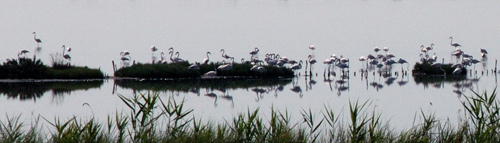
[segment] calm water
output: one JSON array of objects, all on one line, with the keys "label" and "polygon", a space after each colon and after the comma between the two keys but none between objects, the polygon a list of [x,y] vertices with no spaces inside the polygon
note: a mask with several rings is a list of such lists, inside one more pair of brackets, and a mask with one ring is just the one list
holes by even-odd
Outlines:
[{"label": "calm water", "polygon": [[[208,119],[218,120],[229,119],[238,113],[257,108],[266,113],[272,107],[289,110],[299,117],[302,109],[313,109],[319,112],[325,106],[341,111],[348,107],[348,101],[371,101],[371,107],[382,111],[384,117],[396,126],[410,127],[415,114],[421,110],[438,114],[439,119],[455,121],[462,109],[458,92],[470,95],[469,87],[479,91],[490,90],[496,87],[496,76],[490,73],[482,75],[481,71],[493,69],[499,51],[496,47],[500,38],[498,1],[488,0],[479,1],[449,0],[435,1],[427,0],[375,1],[329,0],[307,1],[264,1],[212,1],[208,0],[186,1],[144,1],[118,0],[96,1],[22,1],[8,0],[0,2],[0,17],[2,21],[0,37],[0,63],[9,58],[14,58],[21,49],[30,50],[29,56],[33,55],[37,45],[31,33],[35,31],[43,42],[37,55],[46,65],[51,63],[51,55],[62,52],[61,45],[71,46],[72,64],[102,69],[105,73],[112,75],[111,61],[119,62],[121,51],[128,50],[135,62],[150,62],[152,58],[150,48],[153,44],[165,53],[170,46],[181,53],[179,57],[191,61],[202,61],[207,51],[212,52],[211,61],[222,61],[219,50],[223,49],[237,60],[251,56],[247,53],[255,47],[260,47],[259,57],[263,58],[265,53],[276,53],[297,60],[305,60],[309,54],[314,54],[318,61],[322,61],[334,53],[351,59],[351,79],[343,84],[336,83],[337,77],[330,83],[323,79],[324,64],[316,64],[313,69],[318,75],[311,78],[300,77],[292,80],[236,85],[240,82],[229,82],[222,85],[202,85],[188,88],[180,86],[179,82],[137,82],[108,80],[79,83],[1,83],[0,110],[10,115],[22,114],[27,118],[33,115],[69,117],[74,115],[86,117],[96,115],[102,118],[125,108],[116,94],[131,95],[135,92],[160,91],[163,98],[185,99],[188,107],[195,109],[195,114]],[[449,36],[454,36],[454,42],[459,42],[466,53],[479,57],[479,48],[485,48],[490,53],[486,62],[476,65],[477,75],[468,76],[466,80],[422,82],[411,76],[386,78],[371,74],[366,78],[354,73],[363,66],[358,57],[373,53],[373,47],[390,47],[390,52],[410,62],[410,67],[419,60],[420,45],[435,44],[433,52],[446,62],[455,60],[448,54],[455,49],[449,45]],[[210,91],[222,96],[221,88],[226,88],[225,95],[231,95],[233,100],[203,96]],[[297,93],[290,89],[299,86],[303,92]],[[308,49],[308,45],[316,45],[315,52]],[[189,91],[196,87],[200,90],[199,94]],[[88,103],[92,109],[81,104]],[[394,69],[401,68],[397,64]]]}]

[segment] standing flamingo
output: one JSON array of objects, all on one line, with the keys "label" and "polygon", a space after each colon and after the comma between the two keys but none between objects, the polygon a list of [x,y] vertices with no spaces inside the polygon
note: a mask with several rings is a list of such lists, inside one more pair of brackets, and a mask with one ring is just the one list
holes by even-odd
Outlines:
[{"label": "standing flamingo", "polygon": [[212,52],[207,52],[206,54],[207,58],[203,60],[202,64],[203,63],[204,64],[208,64],[209,60],[209,56],[211,53]]},{"label": "standing flamingo", "polygon": [[162,64],[166,64],[167,62],[165,58],[165,56],[164,52],[161,52],[160,55],[160,60],[158,60],[158,63]]},{"label": "standing flamingo", "polygon": [[260,50],[256,47],[254,47],[256,48],[248,53],[253,56],[257,55]]},{"label": "standing flamingo", "polygon": [[229,55],[225,54],[225,50],[223,49],[222,49],[219,51],[222,52],[222,57],[226,59],[232,59],[235,57],[227,56]]},{"label": "standing flamingo", "polygon": [[485,49],[481,48],[480,47],[481,54],[482,52],[481,56],[482,58],[486,58],[486,57],[488,53]]},{"label": "standing flamingo", "polygon": [[69,61],[71,60],[71,56],[67,53],[65,53],[66,51],[70,52],[71,50],[71,49],[69,46],[67,49],[65,45],[62,45],[63,51],[62,55],[64,59],[65,59]]},{"label": "standing flamingo", "polygon": [[34,39],[37,43],[37,45],[38,47],[41,42],[42,44],[42,41],[40,39],[36,38],[36,32],[31,33],[34,35]]},{"label": "standing flamingo", "polygon": [[450,41],[450,45],[456,48],[457,47],[461,47],[461,45],[457,43],[453,43],[453,37],[449,37]]},{"label": "standing flamingo", "polygon": [[155,56],[155,52],[159,49],[157,48],[153,45],[151,48],[152,54],[152,59],[153,65],[156,60],[158,58]]},{"label": "standing flamingo", "polygon": [[377,54],[380,50],[380,48],[376,46],[375,48],[374,46],[374,50]]}]

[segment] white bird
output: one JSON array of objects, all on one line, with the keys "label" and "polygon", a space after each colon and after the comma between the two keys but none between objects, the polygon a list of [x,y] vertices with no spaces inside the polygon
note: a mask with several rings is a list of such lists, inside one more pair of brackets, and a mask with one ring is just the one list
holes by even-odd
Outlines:
[{"label": "white bird", "polygon": [[409,67],[409,66],[407,61],[405,59],[399,58],[400,59],[396,62],[400,64],[401,64],[402,71],[403,69],[402,65],[406,63],[407,65],[407,71]]},{"label": "white bird", "polygon": [[316,49],[314,45],[310,45],[308,48],[311,50],[315,50]]},{"label": "white bird", "polygon": [[66,51],[70,52],[71,50],[71,49],[69,46],[67,49],[65,45],[62,45],[63,51],[62,55],[64,59],[69,60],[71,60],[71,56],[67,53],[65,53]]},{"label": "white bird", "polygon": [[24,55],[22,54],[27,55],[25,54],[30,52],[29,51],[25,49],[22,49],[18,54],[18,58],[20,55]]},{"label": "white bird", "polygon": [[481,48],[480,49],[481,53],[488,54],[488,53],[485,49]]},{"label": "white bird", "polygon": [[317,61],[312,57],[314,56],[310,55],[307,57],[309,58],[309,62],[311,65],[316,63]]},{"label": "white bird", "polygon": [[159,49],[157,48],[153,45],[151,48],[151,50],[153,53],[157,51]]},{"label": "white bird", "polygon": [[449,37],[450,41],[450,45],[456,48],[457,47],[461,47],[461,45],[457,43],[453,43],[453,37]]},{"label": "white bird", "polygon": [[482,58],[486,58],[486,57],[488,53],[485,49],[481,48],[480,47],[481,54],[482,52],[481,56]]},{"label": "white bird", "polygon": [[209,71],[203,74],[204,77],[213,77],[217,75],[217,69],[216,71],[215,67],[214,65],[214,70],[213,71]]},{"label": "white bird", "polygon": [[377,54],[380,50],[380,48],[378,47],[374,47],[374,50]]},{"label": "white bird", "polygon": [[161,52],[160,56],[160,60],[158,60],[158,63],[162,64],[166,64],[167,62],[165,58],[165,56],[164,52]]},{"label": "white bird", "polygon": [[130,59],[124,56],[122,56],[121,59],[123,62],[127,61],[131,60]]},{"label": "white bird", "polygon": [[299,62],[291,66],[291,69],[294,70],[298,70],[302,68],[302,60],[299,61]]},{"label": "white bird", "polygon": [[220,65],[220,66],[216,68],[219,70],[224,71],[231,70],[233,66],[232,64],[222,64],[224,65]]},{"label": "white bird", "polygon": [[203,60],[203,64],[208,64],[209,60],[209,55],[212,53],[208,52],[206,54],[207,58]]},{"label": "white bird", "polygon": [[457,67],[452,73],[453,75],[457,75],[461,73],[462,72],[462,68],[461,67]]},{"label": "white bird", "polygon": [[180,53],[178,52],[175,53],[176,57],[173,57],[173,52],[172,51],[168,54],[170,54],[170,60],[174,63],[185,61],[183,59],[179,58]]},{"label": "white bird", "polygon": [[249,54],[253,56],[258,54],[259,50],[256,46],[255,49],[251,51],[250,52]]},{"label": "white bird", "polygon": [[40,43],[42,43],[41,39],[36,38],[36,32],[31,33],[34,35],[34,39],[37,43],[37,45]]},{"label": "white bird", "polygon": [[229,55],[225,54],[225,51],[226,50],[222,49],[219,51],[222,52],[222,57],[226,59],[230,59],[235,57],[227,56]]},{"label": "white bird", "polygon": [[217,75],[217,72],[215,71],[211,71],[207,72],[203,75],[206,77],[213,77]]},{"label": "white bird", "polygon": [[188,67],[188,70],[199,70],[200,69],[199,64],[200,63],[195,63],[191,65]]},{"label": "white bird", "polygon": [[124,56],[129,56],[130,54],[131,53],[127,51],[129,50],[126,50],[119,53],[121,54],[119,55]]},{"label": "white bird", "polygon": [[434,44],[432,42],[431,45],[427,47],[424,48],[428,51],[433,50],[433,48]]},{"label": "white bird", "polygon": [[388,52],[389,50],[389,48],[388,47],[384,47],[383,50],[383,51]]},{"label": "white bird", "polygon": [[249,70],[261,73],[265,72],[266,70],[263,66],[259,65],[255,65]]}]

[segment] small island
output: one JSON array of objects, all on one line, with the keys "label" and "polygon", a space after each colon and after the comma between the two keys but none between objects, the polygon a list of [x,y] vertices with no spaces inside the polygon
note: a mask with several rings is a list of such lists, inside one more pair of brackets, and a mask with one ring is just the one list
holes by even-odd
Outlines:
[{"label": "small island", "polygon": [[467,73],[467,69],[460,64],[450,64],[432,63],[432,64],[428,62],[419,63],[417,62],[414,66],[412,73],[413,75],[424,76],[465,76]]},{"label": "small island", "polygon": [[292,69],[285,67],[281,67],[269,65],[256,65],[241,63],[232,63],[228,64],[220,63],[215,63],[201,64],[197,63],[191,64],[187,61],[178,62],[165,64],[155,64],[149,63],[145,64],[139,63],[131,65],[132,66],[123,67],[115,71],[114,76],[117,77],[140,78],[286,78],[293,77],[294,73]]}]

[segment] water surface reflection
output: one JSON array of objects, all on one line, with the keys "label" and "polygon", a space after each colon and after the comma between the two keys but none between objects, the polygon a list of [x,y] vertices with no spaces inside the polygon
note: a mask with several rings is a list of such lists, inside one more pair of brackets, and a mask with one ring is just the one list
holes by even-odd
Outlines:
[{"label": "water surface reflection", "polygon": [[52,81],[44,82],[46,81],[38,82],[0,82],[0,94],[7,96],[9,98],[23,100],[35,100],[43,96],[46,92],[51,91],[53,96],[61,96],[70,95],[72,92],[80,90],[87,90],[95,88],[99,88],[103,85],[104,81],[102,80],[91,80],[89,81]]}]

